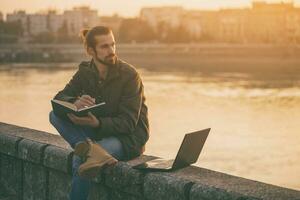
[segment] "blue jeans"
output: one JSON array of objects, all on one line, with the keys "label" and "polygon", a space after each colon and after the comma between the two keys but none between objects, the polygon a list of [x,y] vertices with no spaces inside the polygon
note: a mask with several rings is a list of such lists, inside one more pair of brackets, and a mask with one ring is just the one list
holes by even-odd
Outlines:
[{"label": "blue jeans", "polygon": [[[51,111],[49,115],[49,119],[51,124],[55,127],[59,134],[69,143],[73,149],[77,143],[84,141],[88,138],[94,140],[95,131],[91,128],[83,126],[79,126],[65,120],[59,118]],[[72,165],[73,174],[72,179],[72,183],[70,195],[70,200],[86,200],[88,196],[91,185],[91,181],[83,178],[79,177],[77,171],[82,162],[78,156],[74,155]],[[111,136],[98,141],[96,142],[99,144],[109,153],[117,159],[122,161],[124,154],[121,142],[115,137]]]}]

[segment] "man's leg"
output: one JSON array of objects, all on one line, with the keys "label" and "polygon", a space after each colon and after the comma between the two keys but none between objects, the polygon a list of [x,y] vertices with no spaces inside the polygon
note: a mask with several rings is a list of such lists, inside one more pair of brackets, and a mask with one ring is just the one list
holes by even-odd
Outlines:
[{"label": "man's leg", "polygon": [[49,115],[49,119],[50,123],[54,126],[60,135],[70,144],[73,149],[77,143],[84,141],[88,138],[94,139],[94,133],[92,129],[87,127],[82,127],[71,123],[71,122],[61,119],[54,114],[52,110]]},{"label": "man's leg", "polygon": [[78,171],[79,167],[82,163],[82,161],[80,157],[75,155],[73,156],[72,169],[72,182],[70,194],[70,200],[86,200],[88,197],[89,192],[91,185],[91,181],[86,179],[81,178],[78,174]]},{"label": "man's leg", "polygon": [[[81,162],[80,158],[78,156],[74,156],[73,159],[73,172],[72,187],[70,195],[70,200],[85,200],[87,199],[89,190],[91,185],[91,181],[84,179],[79,176],[77,172]],[[122,145],[120,141],[115,137],[108,137],[96,142],[99,144],[109,153],[117,159],[120,160],[124,159],[124,154]]]},{"label": "man's leg", "polygon": [[[51,124],[55,127],[59,134],[70,144],[73,149],[77,143],[84,141],[88,138],[94,139],[93,138],[93,130],[87,127],[82,127],[75,125],[70,122],[63,120],[58,117],[51,111],[49,115],[49,119]],[[73,171],[72,186],[70,195],[70,199],[73,200],[83,200],[87,199],[91,183],[89,180],[83,179],[78,176],[77,171],[82,162],[79,156],[74,155],[73,158],[72,167]]]},{"label": "man's leg", "polygon": [[118,138],[112,136],[110,137],[104,138],[101,140],[100,140],[96,142],[102,146],[108,153],[118,160],[123,160],[124,158],[124,151],[122,145],[122,144]]}]

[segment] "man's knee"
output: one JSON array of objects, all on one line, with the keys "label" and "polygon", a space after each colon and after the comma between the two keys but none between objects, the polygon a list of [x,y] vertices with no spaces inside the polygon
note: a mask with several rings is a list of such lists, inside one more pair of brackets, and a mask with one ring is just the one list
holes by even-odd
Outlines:
[{"label": "man's knee", "polygon": [[49,114],[49,122],[55,127],[59,124],[63,123],[62,122],[62,120],[55,115],[53,111],[52,110]]},{"label": "man's knee", "polygon": [[118,138],[114,137],[106,137],[108,138],[104,138],[100,141],[99,142],[104,148],[108,149],[112,148],[110,149],[118,149],[122,148],[122,145]]},{"label": "man's knee", "polygon": [[105,138],[97,142],[99,144],[109,153],[115,157],[119,159],[121,159],[123,155],[123,148],[122,144],[118,138],[114,137],[107,137],[109,138]]},{"label": "man's knee", "polygon": [[53,124],[55,121],[56,116],[55,115],[53,111],[50,111],[49,116],[49,121],[53,126]]}]

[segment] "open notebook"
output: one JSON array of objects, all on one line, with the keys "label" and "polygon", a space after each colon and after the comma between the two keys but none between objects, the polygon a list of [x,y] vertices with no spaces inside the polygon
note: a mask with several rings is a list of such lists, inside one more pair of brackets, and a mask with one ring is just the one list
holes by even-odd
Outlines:
[{"label": "open notebook", "polygon": [[69,102],[58,100],[53,99],[51,102],[54,114],[58,116],[63,118],[68,119],[67,115],[68,113],[72,113],[77,116],[81,117],[83,116],[87,116],[88,112],[90,112],[94,114],[94,115],[98,115],[99,112],[104,108],[105,102],[102,102],[89,107],[79,109],[78,110],[74,104]]}]

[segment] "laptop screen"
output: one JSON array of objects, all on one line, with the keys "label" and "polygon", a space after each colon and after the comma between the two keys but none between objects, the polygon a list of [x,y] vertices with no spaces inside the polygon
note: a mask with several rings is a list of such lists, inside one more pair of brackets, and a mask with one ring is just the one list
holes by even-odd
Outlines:
[{"label": "laptop screen", "polygon": [[184,167],[194,163],[197,161],[205,142],[210,131],[210,128],[186,134],[178,152],[175,160],[173,164],[173,168],[175,169]]}]

